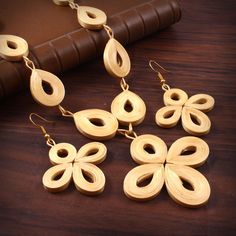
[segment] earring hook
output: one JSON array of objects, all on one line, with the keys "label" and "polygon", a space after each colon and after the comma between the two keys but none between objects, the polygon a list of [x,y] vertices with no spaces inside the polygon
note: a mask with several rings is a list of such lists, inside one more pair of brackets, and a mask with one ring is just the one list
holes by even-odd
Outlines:
[{"label": "earring hook", "polygon": [[36,113],[32,113],[29,115],[29,119],[33,125],[41,129],[42,133],[43,133],[46,140],[47,145],[52,147],[53,146],[56,144],[55,142],[50,136],[47,132],[45,128],[44,127],[44,126],[38,124],[34,121],[32,117],[35,116],[44,121],[48,123],[53,123],[53,121],[50,121],[44,118]]},{"label": "earring hook", "polygon": [[155,68],[155,67],[159,68],[158,67],[162,69],[163,71],[168,72],[172,72],[168,70],[163,67],[157,62],[154,60],[150,60],[149,63],[149,65],[154,72],[160,73],[159,70]]},{"label": "earring hook", "polygon": [[170,72],[170,71],[161,66],[161,65],[154,60],[150,60],[149,63],[150,68],[155,72],[157,73],[159,79],[163,90],[165,91],[170,90],[170,87],[167,83],[166,85],[166,81],[158,69],[159,68],[160,68],[164,71],[166,72]]}]

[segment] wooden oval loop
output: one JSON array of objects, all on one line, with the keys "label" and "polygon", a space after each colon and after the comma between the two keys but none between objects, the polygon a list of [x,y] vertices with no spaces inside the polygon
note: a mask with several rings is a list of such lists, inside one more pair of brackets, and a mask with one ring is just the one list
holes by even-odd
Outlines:
[{"label": "wooden oval loop", "polygon": [[[111,111],[114,116],[118,119],[120,123],[124,125],[128,125],[132,122],[132,125],[137,125],[141,123],[144,120],[146,112],[146,107],[144,102],[139,96],[132,92],[127,90],[125,90],[117,96],[116,96],[111,105]],[[126,105],[128,105],[131,110],[126,111]]]},{"label": "wooden oval loop", "polygon": [[[132,157],[135,162],[139,164],[154,163],[160,163],[158,164],[164,163],[167,156],[167,147],[164,141],[158,137],[153,135],[147,134],[139,136],[132,141],[130,148],[130,152]],[[151,153],[148,152],[148,150],[151,150]]]},{"label": "wooden oval loop", "polygon": [[188,107],[183,107],[182,114],[182,125],[185,131],[193,135],[202,135],[206,134],[210,131],[211,123],[211,122],[207,115],[206,115],[202,112],[196,109]]},{"label": "wooden oval loop", "polygon": [[[162,188],[164,183],[164,166],[161,164],[143,164],[145,165],[138,166],[132,169],[126,176],[124,180],[123,187],[124,192],[128,198],[141,201],[150,200],[154,198],[154,197],[158,195]],[[151,182],[147,185],[139,188],[138,184],[143,181],[150,178],[152,176]]]},{"label": "wooden oval loop", "polygon": [[[104,189],[105,185],[105,177],[103,172],[96,166],[90,163],[85,163],[79,162],[81,163],[75,163],[74,165],[73,174],[73,178],[76,188],[81,192],[88,195],[94,195],[102,193]],[[93,182],[89,182],[89,181],[85,179],[84,174],[88,176],[92,181]]]},{"label": "wooden oval loop", "polygon": [[69,2],[74,2],[74,0],[53,0],[54,3],[61,6],[65,6],[69,5]]},{"label": "wooden oval loop", "polygon": [[105,145],[99,142],[92,142],[87,144],[86,144],[80,148],[77,155],[75,159],[75,162],[87,162],[95,164],[98,164],[104,161],[106,157],[107,153],[107,149]]},{"label": "wooden oval loop", "polygon": [[103,28],[103,25],[106,24],[107,18],[106,14],[101,10],[93,7],[85,6],[79,6],[77,13],[78,20],[81,26],[87,29],[92,30],[97,30]]},{"label": "wooden oval loop", "polygon": [[[178,203],[184,206],[191,207],[199,207],[205,204],[208,200],[210,196],[210,187],[208,182],[202,174],[196,170],[192,168],[187,166],[170,164],[166,164],[165,169],[165,182],[167,190],[171,198]],[[193,190],[190,190],[184,187],[182,180],[186,181],[192,186]]]},{"label": "wooden oval loop", "polygon": [[130,72],[131,64],[129,56],[127,52],[123,46],[115,39],[111,37],[107,43],[103,54],[104,64],[107,71],[111,76],[118,78],[122,78],[126,77],[129,73]]},{"label": "wooden oval loop", "polygon": [[89,110],[84,110],[76,113],[73,115],[76,126],[79,131],[84,135],[89,138],[97,140],[105,140],[110,139],[115,136],[116,132],[118,128],[118,122],[114,115],[106,111],[98,109],[87,109]]},{"label": "wooden oval loop", "polygon": [[185,106],[188,106],[199,110],[203,112],[207,112],[213,109],[214,105],[215,102],[213,97],[209,95],[205,94],[199,94],[191,96],[185,104]]},{"label": "wooden oval loop", "polygon": [[177,140],[172,144],[168,152],[167,158],[167,162],[170,163],[174,164],[185,165],[193,167],[197,167],[202,165],[207,159],[209,155],[209,149],[208,145],[205,141],[201,139],[196,137],[188,136],[189,137],[184,137]]},{"label": "wooden oval loop", "polygon": [[23,58],[23,56],[27,56],[29,52],[28,45],[26,41],[22,38],[14,35],[0,35],[0,57],[4,58],[5,60],[12,61],[21,61]]},{"label": "wooden oval loop", "polygon": [[76,152],[76,148],[72,145],[68,143],[58,143],[51,148],[49,152],[49,156],[51,163],[55,165],[56,164],[61,164],[66,163],[73,162],[76,156],[77,150]]},{"label": "wooden oval loop", "polygon": [[[32,72],[30,80],[30,88],[33,98],[39,103],[46,106],[55,106],[59,105],[64,98],[65,94],[65,89],[63,84],[58,77],[53,74],[43,70],[37,69],[33,69]],[[43,81],[49,84],[52,90],[52,94],[47,94],[44,90],[42,85]]]},{"label": "wooden oval loop", "polygon": [[160,109],[156,112],[155,120],[157,124],[158,125],[165,128],[170,128],[176,125],[179,120],[181,116],[182,110],[182,106],[167,106]]},{"label": "wooden oval loop", "polygon": [[164,103],[166,106],[171,105],[176,106],[180,106],[184,105],[188,98],[188,97],[187,93],[180,89],[174,88],[171,89],[166,91],[163,96]]},{"label": "wooden oval loop", "polygon": [[[62,164],[54,166],[47,170],[43,176],[42,181],[45,189],[51,192],[58,192],[62,191],[67,188],[72,178],[72,164],[70,163],[64,163],[66,164]],[[58,179],[54,179],[58,176],[62,174],[63,172],[63,175]]]}]

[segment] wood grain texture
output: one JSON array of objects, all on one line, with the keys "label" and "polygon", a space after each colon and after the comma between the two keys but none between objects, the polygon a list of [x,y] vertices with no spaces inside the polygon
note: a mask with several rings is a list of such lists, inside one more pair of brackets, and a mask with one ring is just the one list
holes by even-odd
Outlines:
[{"label": "wood grain texture", "polygon": [[[192,210],[180,206],[170,200],[166,190],[161,192],[159,196],[147,203],[138,203],[127,199],[122,190],[122,186],[125,175],[136,165],[132,160],[129,153],[130,141],[118,136],[104,143],[108,147],[107,159],[99,166],[106,175],[106,186],[103,193],[95,198],[83,196],[72,186],[60,194],[50,194],[44,190],[41,181],[43,173],[51,166],[48,157],[48,148],[38,130],[33,127],[28,118],[29,112],[37,112],[49,119],[58,121],[53,125],[48,125],[47,129],[56,142],[69,142],[78,148],[89,141],[79,134],[70,119],[62,118],[57,110],[44,108],[34,102],[29,92],[20,94],[8,100],[1,103],[0,120],[0,141],[1,145],[0,172],[0,234],[5,236],[10,235],[83,235],[89,236],[96,235],[136,235],[140,236],[169,235],[235,235],[236,229],[236,190],[235,186],[236,176],[235,142],[236,138],[235,118],[236,114],[235,104],[236,100],[236,45],[235,10],[236,4],[234,0],[197,1],[189,0],[182,0],[183,16],[181,22],[168,29],[136,43],[128,48],[132,64],[131,74],[127,80],[131,90],[143,98],[147,105],[147,113],[144,122],[135,129],[138,134],[150,133],[158,136],[164,140],[169,147],[174,140],[186,135],[180,124],[171,129],[162,129],[155,124],[155,113],[163,104],[162,98],[163,94],[155,75],[149,68],[148,59],[155,59],[165,67],[173,72],[166,76],[170,86],[183,89],[189,96],[200,93],[205,93],[214,97],[216,102],[215,108],[207,114],[212,122],[211,132],[202,138],[210,145],[210,155],[206,163],[198,169],[209,181],[211,188],[211,196],[207,205],[201,208]],[[107,74],[100,59],[64,74],[60,76],[66,87],[66,96],[63,105],[74,111],[91,108],[109,109],[113,98],[120,92],[119,83]]]}]

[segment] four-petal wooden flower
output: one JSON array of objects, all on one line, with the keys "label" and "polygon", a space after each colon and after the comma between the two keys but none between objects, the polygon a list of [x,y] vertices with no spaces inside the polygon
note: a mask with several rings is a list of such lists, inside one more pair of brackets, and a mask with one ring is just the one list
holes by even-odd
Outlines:
[{"label": "four-petal wooden flower", "polygon": [[[167,151],[167,147],[163,140],[153,135],[141,135],[133,140],[130,147],[131,155],[135,162],[142,165],[133,168],[126,176],[123,184],[125,195],[131,199],[143,201],[151,199],[158,195],[165,183],[168,192],[173,200],[182,205],[190,207],[197,207],[203,205],[208,201],[210,194],[210,187],[208,182],[203,175],[192,167],[197,167],[203,164],[206,160],[209,154],[209,148],[206,142],[199,138],[190,136],[184,137],[179,139],[173,143],[168,152]],[[144,186],[140,186],[140,183],[151,178],[150,183]],[[184,182],[187,182],[192,188],[191,190],[184,187]],[[152,150],[152,153],[147,152],[148,148]]]},{"label": "four-petal wooden flower", "polygon": [[53,146],[52,147],[49,152],[49,157],[51,162],[54,166],[48,169],[43,176],[42,181],[45,188],[46,189],[51,192],[58,192],[62,191],[67,188],[73,178],[73,180],[76,187],[79,191],[85,194],[92,195],[98,194],[102,192],[104,188],[105,184],[105,177],[103,173],[95,164],[101,163],[106,157],[107,150],[105,145],[101,143],[97,142],[91,142],[81,147],[77,154],[76,148],[72,145],[68,143],[60,143]]},{"label": "four-petal wooden flower", "polygon": [[207,112],[214,108],[214,99],[212,96],[205,94],[200,94],[194,95],[188,99],[188,95],[184,91],[179,89],[174,88],[167,90],[164,94],[163,99],[166,106],[158,110],[156,114],[156,122],[159,126],[163,127],[168,128],[175,126],[181,117],[182,121],[182,125],[185,131],[191,134],[196,135],[203,135],[208,133],[211,126],[211,122],[207,115],[202,112]]}]

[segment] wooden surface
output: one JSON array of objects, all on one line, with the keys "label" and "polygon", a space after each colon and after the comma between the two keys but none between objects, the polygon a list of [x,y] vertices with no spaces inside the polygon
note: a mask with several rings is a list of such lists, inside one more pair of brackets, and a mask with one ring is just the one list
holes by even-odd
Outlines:
[{"label": "wooden surface", "polygon": [[[103,194],[97,197],[88,197],[80,194],[72,184],[66,191],[59,194],[53,194],[46,192],[43,188],[41,180],[44,172],[51,166],[48,157],[48,149],[39,131],[28,121],[29,112],[36,112],[52,120],[56,120],[55,124],[46,127],[56,142],[68,142],[72,144],[78,149],[90,140],[83,137],[77,132],[72,120],[66,118],[62,118],[57,110],[44,108],[34,102],[29,92],[23,93],[1,103],[0,128],[1,157],[0,162],[0,235],[87,235],[236,235],[236,204],[236,190],[235,186],[236,174],[235,142],[236,132],[235,120],[236,84],[235,80],[236,70],[236,45],[235,10],[236,4],[234,0],[196,1],[182,0],[183,17],[180,23],[160,33],[131,45],[128,49],[132,64],[131,74],[127,80],[132,91],[138,93],[147,103],[147,114],[144,122],[135,129],[138,134],[154,134],[159,136],[167,143],[168,147],[177,139],[186,135],[180,124],[170,129],[162,129],[155,124],[155,112],[163,105],[162,92],[153,72],[148,68],[148,59],[154,59],[173,72],[167,75],[170,86],[183,89],[190,95],[201,93],[208,93],[216,99],[216,107],[208,113],[212,123],[212,131],[203,138],[210,145],[210,156],[207,162],[198,169],[209,181],[212,191],[209,203],[202,208],[190,210],[176,204],[168,195],[165,189],[152,201],[145,203],[139,203],[129,200],[124,194],[122,188],[124,178],[127,172],[136,165],[132,160],[129,153],[130,141],[120,136],[105,142],[108,149],[107,159],[99,166],[105,173],[107,180],[106,186]],[[102,65],[102,60],[90,63],[59,77],[65,82],[66,96],[63,105],[75,113],[78,109],[94,108],[100,108],[109,110],[112,100],[120,91],[117,80],[108,75]]]}]

